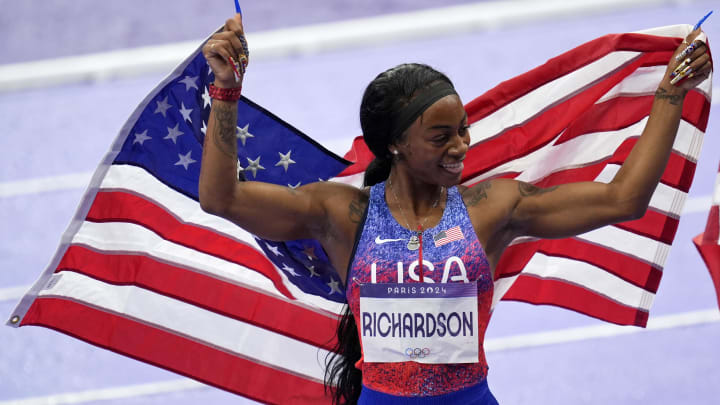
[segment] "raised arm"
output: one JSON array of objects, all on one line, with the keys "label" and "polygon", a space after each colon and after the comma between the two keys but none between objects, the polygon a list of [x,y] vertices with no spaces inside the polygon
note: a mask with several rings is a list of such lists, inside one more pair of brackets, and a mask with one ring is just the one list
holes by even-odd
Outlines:
[{"label": "raised arm", "polygon": [[[316,183],[294,189],[260,182],[237,181],[237,101],[226,101],[213,99],[204,145],[199,186],[199,199],[203,210],[230,220],[252,233],[261,237],[273,240],[288,240],[306,238],[315,238],[321,240],[343,240],[345,235],[353,235],[351,202],[362,198],[361,191],[345,185],[334,183]],[[243,69],[241,65],[239,81],[235,79],[235,75],[229,60],[240,61],[247,52],[240,14],[226,22],[223,32],[215,34],[202,49],[215,75],[214,85],[219,88],[230,89],[241,86]]]},{"label": "raised arm", "polygon": [[[648,122],[638,141],[620,169],[610,183],[588,182],[572,183],[545,189],[538,188],[530,184],[509,180],[495,180],[485,185],[485,194],[491,193],[502,202],[498,205],[506,208],[504,214],[499,214],[506,219],[500,226],[505,231],[501,237],[505,239],[522,235],[550,238],[567,237],[588,231],[605,225],[638,218],[643,216],[668,161],[680,122],[684,98],[687,92],[707,77],[711,70],[710,58],[704,43],[689,56],[692,60],[691,65],[694,75],[675,84],[671,84],[673,70],[681,63],[673,57],[656,92]],[[690,33],[687,39],[688,44],[699,34],[699,30]],[[677,49],[676,54],[686,48],[686,42]],[[465,194],[479,193],[470,188]],[[466,197],[466,202],[473,199]]]}]

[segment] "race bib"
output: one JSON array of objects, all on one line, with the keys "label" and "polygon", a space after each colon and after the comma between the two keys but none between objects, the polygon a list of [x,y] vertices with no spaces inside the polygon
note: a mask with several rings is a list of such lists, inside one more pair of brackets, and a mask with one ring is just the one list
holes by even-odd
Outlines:
[{"label": "race bib", "polygon": [[370,284],[366,283],[360,284],[360,318],[357,322],[362,341],[364,362],[401,362],[412,361],[429,364],[474,363],[479,361],[478,339],[477,284],[473,283],[430,284],[418,283],[408,284],[386,283]]}]

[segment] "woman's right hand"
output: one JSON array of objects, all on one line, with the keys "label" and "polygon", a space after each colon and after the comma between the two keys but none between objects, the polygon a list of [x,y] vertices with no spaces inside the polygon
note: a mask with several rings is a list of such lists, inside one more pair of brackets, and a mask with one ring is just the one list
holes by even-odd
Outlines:
[{"label": "woman's right hand", "polygon": [[[242,18],[240,14],[236,14],[233,18],[227,20],[223,31],[215,34],[207,41],[202,50],[204,56],[208,62],[215,76],[215,86],[223,88],[235,88],[241,86],[243,77],[249,54],[244,34],[242,23]],[[231,60],[237,63],[237,67],[238,75],[237,79]]]}]

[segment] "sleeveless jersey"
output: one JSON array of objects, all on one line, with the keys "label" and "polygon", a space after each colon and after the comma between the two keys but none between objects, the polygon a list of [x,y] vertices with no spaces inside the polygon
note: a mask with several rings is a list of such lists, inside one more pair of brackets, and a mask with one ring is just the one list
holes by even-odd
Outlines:
[{"label": "sleeveless jersey", "polygon": [[[493,288],[492,275],[486,255],[475,233],[462,198],[456,186],[448,189],[446,205],[441,221],[434,227],[423,231],[424,283],[450,283],[477,282],[479,363],[445,364],[424,364],[410,361],[395,363],[364,363],[361,359],[356,366],[362,370],[363,385],[373,390],[400,396],[425,396],[445,394],[478,384],[486,378],[488,369],[483,348],[484,335],[490,316]],[[400,225],[391,214],[386,202],[385,182],[372,186],[368,206],[348,272],[347,299],[357,323],[360,318],[360,283],[419,283],[418,252],[407,249],[408,240],[416,233]]]}]

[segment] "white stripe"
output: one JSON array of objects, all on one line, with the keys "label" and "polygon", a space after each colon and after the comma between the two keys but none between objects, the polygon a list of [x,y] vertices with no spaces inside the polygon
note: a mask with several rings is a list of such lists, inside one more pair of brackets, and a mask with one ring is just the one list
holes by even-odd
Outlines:
[{"label": "white stripe", "polygon": [[715,182],[714,191],[712,198],[712,205],[720,205],[720,171],[716,176]]},{"label": "white stripe", "polygon": [[[620,10],[632,6],[672,3],[672,0],[588,0],[580,2],[567,2],[563,0],[547,0],[542,2],[524,0],[511,2],[499,1],[463,5],[386,15],[382,16],[247,34],[255,61],[271,58],[286,57],[360,46],[365,47],[375,44],[385,44],[402,40],[417,40],[445,34],[453,34],[484,30],[570,15],[577,17],[587,14]],[[0,91],[5,91],[86,81],[135,76],[155,72],[166,72],[194,50],[201,41],[197,40],[158,46],[154,46],[0,66]]]},{"label": "white stripe", "polygon": [[[522,173],[516,179],[534,183],[553,173],[569,169],[583,167],[605,159],[613,155],[618,147],[628,138],[640,136],[647,122],[648,117],[628,127],[615,131],[590,133],[579,136],[557,145],[552,141],[540,148],[523,156],[501,165],[473,178],[466,180],[463,184],[468,185],[509,172],[518,172]],[[677,137],[673,146],[674,151],[692,161],[696,161],[702,144],[703,133],[687,122],[681,121],[679,127]],[[559,134],[555,139],[559,139],[563,134]]]},{"label": "white stripe", "polygon": [[665,261],[670,248],[670,245],[612,226],[605,226],[576,236],[576,238],[633,257],[637,258],[648,263],[657,265],[661,270],[664,265]]},{"label": "white stripe", "polygon": [[[273,365],[296,374],[309,377],[319,381],[323,380],[323,371],[322,363],[328,351],[249,324],[134,286],[118,286],[105,283],[78,273],[64,272],[53,276],[49,287],[39,293],[39,297],[46,296],[63,297],[156,327],[229,352],[234,353],[267,365]],[[266,350],[270,346],[274,350]]]},{"label": "white stripe", "polygon": [[284,283],[297,300],[289,300],[278,292],[270,280],[258,272],[214,256],[165,240],[155,233],[148,229],[136,224],[119,222],[110,222],[102,223],[84,222],[70,243],[82,245],[108,252],[131,253],[136,253],[150,256],[166,263],[197,272],[219,279],[257,290],[284,300],[293,305],[305,304],[305,308],[312,309],[321,314],[325,311],[336,314],[342,310],[342,305],[311,294],[307,294],[289,282]]},{"label": "white stripe", "polygon": [[[703,310],[650,318],[647,329],[635,327],[628,327],[606,324],[507,336],[485,340],[484,346],[486,353],[506,350],[539,347],[555,344],[583,341],[600,338],[611,338],[617,336],[678,328],[720,322],[720,313],[715,309]],[[110,388],[64,393],[10,400],[0,401],[0,405],[48,405],[77,404],[94,401],[130,398],[151,395],[186,391],[206,387],[202,384],[188,379],[180,379],[146,384],[121,386]]]},{"label": "white stripe", "polygon": [[[666,66],[662,65],[660,66],[640,67],[625,79],[620,82],[595,103],[598,104],[619,96],[636,95],[653,95],[657,89],[658,85],[665,74]],[[712,92],[712,72],[709,77],[699,84],[696,88],[709,99]]]},{"label": "white stripe", "polygon": [[638,56],[640,52],[620,51],[615,51],[591,63],[543,85],[520,97],[471,125],[470,129],[471,137],[471,144],[482,142],[497,135],[502,131],[522,124],[533,117],[543,112],[548,108],[581,90],[594,81],[605,76],[610,72]]},{"label": "white stripe", "polygon": [[130,165],[111,165],[100,186],[100,191],[110,191],[115,190],[126,191],[134,195],[138,195],[163,207],[182,222],[199,226],[229,237],[237,241],[244,241],[257,249],[259,247],[253,235],[226,219],[206,213],[201,209],[198,202],[172,189],[160,181],[141,167]]},{"label": "white stripe", "polygon": [[[242,241],[259,251],[261,250],[259,243],[252,234],[228,220],[204,212],[200,207],[198,202],[170,188],[140,167],[129,165],[111,165],[106,176],[101,184],[100,189],[105,191],[120,190],[145,198],[165,208],[169,213],[182,222],[204,228],[228,237],[237,241]],[[289,281],[283,271],[276,272],[283,278],[284,284],[300,301],[329,311],[334,314],[342,313],[342,304],[334,303],[312,294],[305,293]],[[188,263],[179,263],[182,268]],[[212,269],[205,269],[205,271],[212,271]],[[228,263],[221,259],[216,259]]]},{"label": "white stripe", "polygon": [[[675,218],[679,218],[687,196],[688,194],[665,184],[659,182],[651,198],[649,205],[652,209]],[[608,183],[612,180],[620,169],[622,165],[616,164],[608,164],[595,179],[596,182]]]},{"label": "white stripe", "polygon": [[522,275],[533,275],[545,279],[554,279],[581,286],[627,306],[649,311],[653,300],[654,294],[632,284],[602,269],[587,263],[576,260],[559,257],[548,256],[541,253],[535,253],[523,270]]}]

